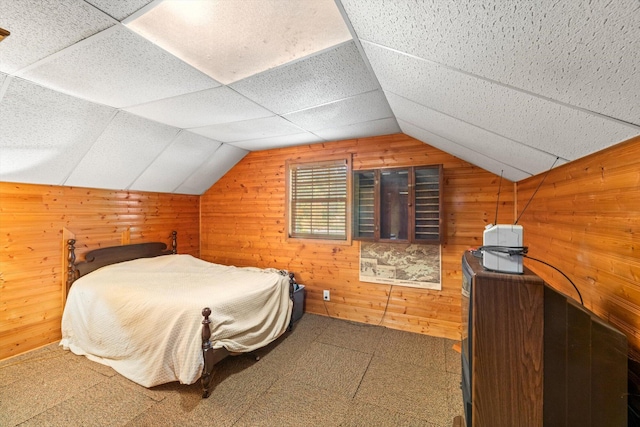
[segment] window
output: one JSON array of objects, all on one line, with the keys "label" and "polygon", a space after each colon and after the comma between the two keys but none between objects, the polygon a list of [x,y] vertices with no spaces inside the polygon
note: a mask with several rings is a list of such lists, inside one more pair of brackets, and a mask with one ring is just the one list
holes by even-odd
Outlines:
[{"label": "window", "polygon": [[353,238],[359,240],[382,241],[400,241],[422,243],[438,243],[442,240],[441,219],[441,208],[442,166],[411,167],[395,169],[381,169],[357,171],[353,172]]},{"label": "window", "polygon": [[349,227],[349,217],[350,159],[342,157],[323,161],[301,163],[297,162],[288,162],[287,167],[288,213],[288,238],[348,241],[350,236]]}]

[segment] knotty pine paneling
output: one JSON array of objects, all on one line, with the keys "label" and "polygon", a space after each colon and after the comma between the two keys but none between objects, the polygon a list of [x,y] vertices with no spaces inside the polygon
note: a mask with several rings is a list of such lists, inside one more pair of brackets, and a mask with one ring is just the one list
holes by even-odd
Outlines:
[{"label": "knotty pine paneling", "polygon": [[[631,356],[640,361],[640,136],[628,141],[554,169],[549,173],[519,222],[524,228],[524,242],[529,248],[529,255],[551,264],[566,274],[576,285],[583,297],[585,306],[623,332],[628,336]],[[578,296],[572,286],[561,274],[538,262],[525,260],[525,264],[555,288],[577,300]],[[517,206],[523,208],[543,178],[543,174],[518,182]]]},{"label": "knotty pine paneling", "polygon": [[178,252],[199,256],[199,196],[193,196],[52,186],[5,183],[0,183],[0,234],[2,241],[0,249],[0,360],[59,340],[63,304],[65,255],[63,248],[63,235],[68,232],[76,236],[78,261],[87,250],[129,242],[163,241],[170,245],[170,234],[172,230],[178,231]]},{"label": "knotty pine paneling", "polygon": [[[405,135],[396,135],[366,138],[256,152],[251,152],[201,197],[201,256],[208,261],[243,266],[275,267],[294,271],[299,282],[305,284],[307,292],[306,311],[338,318],[455,339],[460,339],[461,256],[466,249],[481,245],[484,226],[494,221],[499,183],[499,177]],[[373,168],[439,164],[444,166],[444,195],[443,218],[446,237],[442,246],[442,291],[437,291],[359,282],[359,243],[355,241],[350,245],[308,243],[285,239],[285,160],[310,159],[344,153],[352,154],[353,170]],[[513,222],[513,183],[503,181],[500,199],[500,221]],[[322,301],[322,289],[331,290],[331,302]]]}]

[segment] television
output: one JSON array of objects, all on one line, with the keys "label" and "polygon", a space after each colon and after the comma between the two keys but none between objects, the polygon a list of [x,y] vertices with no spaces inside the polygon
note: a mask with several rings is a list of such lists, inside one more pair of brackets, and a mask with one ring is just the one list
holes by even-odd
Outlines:
[{"label": "television", "polygon": [[466,251],[462,258],[462,338],[461,349],[462,379],[461,384],[466,426],[582,426],[627,426],[627,337],[571,298],[550,287],[539,277],[525,267],[522,274],[499,273],[488,271],[482,265],[481,253]]}]

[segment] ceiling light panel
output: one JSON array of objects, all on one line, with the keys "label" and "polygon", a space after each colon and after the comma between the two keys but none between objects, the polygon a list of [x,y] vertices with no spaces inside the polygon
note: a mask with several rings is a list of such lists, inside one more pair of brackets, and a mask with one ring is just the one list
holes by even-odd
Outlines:
[{"label": "ceiling light panel", "polygon": [[391,93],[387,93],[386,96],[396,115],[397,119],[414,124],[444,138],[455,142],[477,152],[482,153],[503,163],[510,164],[533,175],[547,170],[552,164],[556,163],[556,156],[533,148],[476,126],[428,108]]},{"label": "ceiling light panel", "polygon": [[285,115],[283,117],[301,127],[307,130],[312,131],[324,129],[331,127],[339,127],[364,122],[385,118],[392,118],[393,114],[381,90],[377,90],[348,98],[316,107]]},{"label": "ceiling light panel", "polygon": [[2,0],[0,11],[0,22],[1,26],[11,32],[11,36],[5,39],[0,47],[0,72],[13,73],[33,63],[75,43],[114,25],[115,21],[108,16],[82,1],[72,0]]},{"label": "ceiling light panel", "polygon": [[354,42],[347,42],[316,55],[245,79],[230,86],[250,99],[279,114],[284,114],[342,99],[374,90],[379,88],[378,84],[365,64]]},{"label": "ceiling light panel", "polygon": [[136,180],[130,188],[132,190],[171,193],[178,187],[218,149],[221,143],[183,130],[177,137]]},{"label": "ceiling light panel", "polygon": [[437,64],[365,42],[363,46],[383,89],[435,110],[546,152],[555,154],[565,159],[572,160],[628,139],[638,134],[638,128],[575,108],[441,66]]},{"label": "ceiling light panel", "polygon": [[175,138],[179,130],[172,127],[147,120],[125,112],[120,111],[90,149],[64,184],[74,186],[115,189],[127,189],[135,181]]},{"label": "ceiling light panel", "polygon": [[226,143],[255,139],[283,136],[301,133],[303,130],[284,119],[278,116],[270,117],[215,125],[191,129],[192,132]]},{"label": "ceiling light panel", "polygon": [[429,145],[468,162],[471,164],[497,175],[501,175],[508,180],[515,182],[530,177],[531,175],[517,168],[512,165],[500,162],[482,153],[476,151],[423,129],[419,127],[399,119],[398,122],[402,130],[402,132]]},{"label": "ceiling light panel", "polygon": [[354,124],[347,126],[332,128],[316,131],[314,133],[326,140],[331,141],[358,138],[362,138],[381,135],[387,135],[400,132],[400,128],[399,128],[395,118],[389,118]]},{"label": "ceiling light panel", "polygon": [[360,39],[373,42],[416,56],[542,95],[546,97],[640,125],[640,24],[640,10],[637,0],[597,1],[571,1],[541,0],[534,2],[512,2],[501,0],[485,0],[481,2],[402,1],[382,2],[375,0],[341,0]]},{"label": "ceiling light panel", "polygon": [[155,0],[116,0],[118,1],[110,0],[84,0],[87,2],[116,19],[120,21],[132,14],[153,1]]},{"label": "ceiling light panel", "polygon": [[239,1],[217,0],[166,0],[125,22],[128,27],[225,85],[246,77],[300,58],[351,39],[351,35],[334,1],[330,0],[301,1],[297,0],[247,0]]},{"label": "ceiling light panel", "polygon": [[127,108],[127,111],[150,119],[182,128],[190,128],[271,116],[274,114],[225,86],[215,88],[196,92]]},{"label": "ceiling light panel", "polygon": [[5,181],[60,185],[107,126],[115,113],[115,109],[95,104],[50,90],[17,78],[10,78],[6,91],[0,101],[0,180]]},{"label": "ceiling light panel", "polygon": [[219,83],[121,25],[116,25],[51,57],[24,71],[19,75],[48,87],[95,102],[117,107],[123,107],[219,86]]},{"label": "ceiling light panel", "polygon": [[243,158],[249,153],[246,150],[226,144],[222,144],[218,149],[175,191],[176,193],[187,194],[202,194],[206,191],[232,168]]}]

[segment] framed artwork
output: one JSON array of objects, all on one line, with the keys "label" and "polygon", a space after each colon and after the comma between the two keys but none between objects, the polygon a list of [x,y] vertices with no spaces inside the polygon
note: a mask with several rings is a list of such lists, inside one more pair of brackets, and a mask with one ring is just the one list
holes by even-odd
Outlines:
[{"label": "framed artwork", "polygon": [[360,246],[360,281],[423,288],[428,289],[441,290],[441,246],[432,244],[384,243],[361,241]]}]

